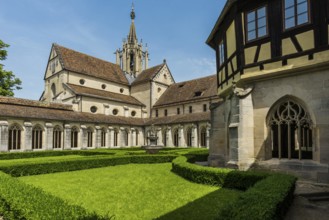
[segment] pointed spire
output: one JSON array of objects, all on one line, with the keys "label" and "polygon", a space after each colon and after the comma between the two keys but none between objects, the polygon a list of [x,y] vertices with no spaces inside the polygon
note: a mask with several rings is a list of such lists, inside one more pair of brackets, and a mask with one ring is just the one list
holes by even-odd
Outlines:
[{"label": "pointed spire", "polygon": [[130,15],[132,22],[131,20],[131,24],[129,33],[128,37],[128,41],[131,43],[137,42],[137,38],[134,22],[134,20],[136,16],[134,10],[134,4],[132,4],[132,9]]}]

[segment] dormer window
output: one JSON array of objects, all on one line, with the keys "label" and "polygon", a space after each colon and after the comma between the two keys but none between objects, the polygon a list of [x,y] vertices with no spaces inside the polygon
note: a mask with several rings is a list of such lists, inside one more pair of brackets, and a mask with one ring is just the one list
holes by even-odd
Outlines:
[{"label": "dormer window", "polygon": [[198,97],[202,96],[203,92],[201,91],[197,91],[196,93],[195,91],[194,97]]},{"label": "dormer window", "polygon": [[221,41],[219,45],[219,51],[218,49],[219,57],[219,64],[220,66],[224,63],[225,59],[225,46],[224,41]]},{"label": "dormer window", "polygon": [[295,27],[309,22],[309,9],[308,0],[284,0],[284,20],[285,28],[286,30]]},{"label": "dormer window", "polygon": [[263,6],[263,7],[250,11],[246,13],[246,25],[247,41],[250,41],[255,40],[262,37],[267,36],[267,10],[266,6]]}]

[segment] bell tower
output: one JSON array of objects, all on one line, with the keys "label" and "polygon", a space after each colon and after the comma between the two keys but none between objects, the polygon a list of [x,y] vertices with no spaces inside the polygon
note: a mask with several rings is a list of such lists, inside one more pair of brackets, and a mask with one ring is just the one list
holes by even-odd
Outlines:
[{"label": "bell tower", "polygon": [[135,23],[134,23],[136,15],[134,11],[134,5],[132,5],[132,9],[130,14],[131,20],[130,30],[128,35],[126,39],[123,40],[123,45],[122,49],[120,49],[116,50],[115,55],[116,53],[116,64],[120,65],[121,69],[125,72],[133,76],[133,77],[137,77],[139,73],[141,73],[143,70],[148,68],[148,58],[149,56],[147,46],[146,47],[144,51],[142,41],[139,44],[138,39],[136,34]]}]

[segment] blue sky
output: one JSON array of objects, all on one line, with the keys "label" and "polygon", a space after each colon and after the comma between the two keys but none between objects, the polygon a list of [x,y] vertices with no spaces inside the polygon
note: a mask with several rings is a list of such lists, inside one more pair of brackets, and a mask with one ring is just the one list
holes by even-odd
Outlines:
[{"label": "blue sky", "polygon": [[[44,89],[44,83],[43,78],[52,43],[57,43],[64,46],[115,63],[114,51],[122,46],[122,39],[127,36],[131,22],[130,15],[132,0],[0,0],[0,39],[11,45],[8,49],[8,56],[4,68],[11,71],[22,80],[23,89],[14,93],[16,97],[32,99],[38,99]],[[142,39],[144,44],[147,43],[150,55],[149,67],[162,63],[165,58],[174,77],[177,82],[215,74],[215,53],[205,42],[213,27],[226,1],[219,0],[134,0],[136,16],[135,23],[138,40]]]}]

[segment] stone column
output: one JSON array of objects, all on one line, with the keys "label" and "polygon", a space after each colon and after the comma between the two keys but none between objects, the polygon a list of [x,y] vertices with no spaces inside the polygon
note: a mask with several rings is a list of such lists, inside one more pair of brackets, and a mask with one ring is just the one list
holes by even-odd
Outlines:
[{"label": "stone column", "polygon": [[108,147],[110,148],[114,146],[114,132],[113,127],[108,127],[108,131],[107,134],[108,132],[107,136],[106,134],[107,138],[106,142]]},{"label": "stone column", "polygon": [[64,127],[63,142],[64,142],[63,147],[63,149],[71,149],[71,126],[69,124],[65,124]]},{"label": "stone column", "polygon": [[87,149],[87,127],[85,125],[81,125],[81,128],[78,137],[79,135],[78,142],[78,148],[85,149]]},{"label": "stone column", "polygon": [[173,146],[172,135],[172,131],[171,127],[167,127],[167,131],[166,129],[167,135],[167,145],[168,147],[172,147]]},{"label": "stone column", "polygon": [[118,146],[123,147],[125,147],[125,128],[123,127],[121,127],[119,133],[118,142]]},{"label": "stone column", "polygon": [[210,129],[211,129],[210,125],[206,127],[206,146],[209,150],[210,140]]},{"label": "stone column", "polygon": [[24,134],[25,140],[23,144],[22,142],[21,150],[30,151],[32,150],[32,123],[30,122],[24,122],[24,126],[25,136]]},{"label": "stone column", "polygon": [[163,145],[163,142],[162,131],[160,127],[156,132],[157,132],[157,137],[158,137],[157,141],[157,145]]},{"label": "stone column", "polygon": [[8,122],[4,120],[5,121],[0,121],[0,152],[4,152],[8,151]]},{"label": "stone column", "polygon": [[131,142],[130,140],[131,146],[138,146],[138,144],[136,142],[136,132],[135,128],[131,128]]},{"label": "stone column", "polygon": [[196,125],[193,125],[192,128],[192,147],[198,147],[198,131]]},{"label": "stone column", "polygon": [[178,140],[179,138],[178,142],[178,146],[181,147],[186,147],[186,145],[184,135],[184,128],[183,126],[179,126],[178,135]]},{"label": "stone column", "polygon": [[96,144],[92,145],[96,148],[100,148],[101,146],[101,134],[102,130],[100,126],[95,126],[95,139],[94,143]]},{"label": "stone column", "polygon": [[45,150],[51,150],[53,147],[53,124],[51,123],[45,123],[45,146],[44,144]]}]

